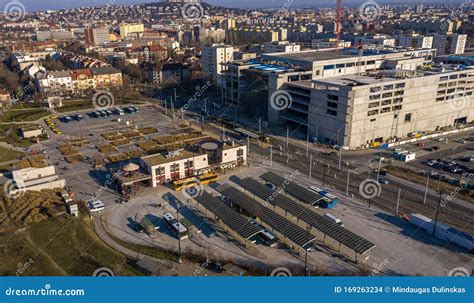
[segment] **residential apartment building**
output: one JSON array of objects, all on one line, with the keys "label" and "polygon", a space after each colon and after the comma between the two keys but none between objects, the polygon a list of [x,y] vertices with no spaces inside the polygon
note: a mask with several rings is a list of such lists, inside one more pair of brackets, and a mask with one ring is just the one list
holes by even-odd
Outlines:
[{"label": "residential apartment building", "polygon": [[101,89],[112,87],[118,87],[123,85],[122,73],[118,70],[110,66],[103,67],[93,68],[92,67],[91,72],[96,83],[96,88]]},{"label": "residential apartment building", "polygon": [[226,43],[233,45],[247,45],[252,43],[261,44],[268,42],[272,42],[279,41],[280,34],[278,31],[269,29],[268,30],[264,29],[244,29],[242,30],[226,30],[225,35],[225,39]]},{"label": "residential apartment building", "polygon": [[403,47],[409,47],[417,49],[431,49],[433,46],[433,36],[428,36],[413,34],[414,35],[398,36],[397,39],[397,45]]},{"label": "residential apartment building", "polygon": [[104,27],[100,28],[86,28],[84,31],[86,43],[90,45],[100,45],[111,41],[110,36],[110,34],[108,28]]},{"label": "residential apartment building", "polygon": [[225,67],[221,64],[234,60],[234,48],[231,46],[223,44],[212,44],[210,45],[206,45],[202,50],[201,59],[203,71],[207,73],[214,81],[218,81],[218,79],[221,75],[222,71]]},{"label": "residential apartment building", "polygon": [[139,38],[143,33],[145,31],[143,23],[135,23],[131,24],[125,23],[123,23],[119,25],[120,37],[123,39],[132,39]]},{"label": "residential apartment building", "polygon": [[263,45],[263,53],[283,53],[298,52],[302,49],[300,45],[295,43],[291,43],[287,41],[278,41],[276,42],[268,42]]},{"label": "residential apartment building", "polygon": [[437,55],[458,54],[462,54],[465,52],[465,48],[467,41],[467,34],[448,34],[446,35],[435,35],[433,42],[433,48],[435,48],[437,52]]},{"label": "residential apartment building", "polygon": [[384,35],[373,35],[375,36],[370,36],[356,37],[355,40],[355,45],[359,45],[360,44],[365,45],[376,46],[391,47],[395,47],[396,43],[396,39],[395,38]]}]

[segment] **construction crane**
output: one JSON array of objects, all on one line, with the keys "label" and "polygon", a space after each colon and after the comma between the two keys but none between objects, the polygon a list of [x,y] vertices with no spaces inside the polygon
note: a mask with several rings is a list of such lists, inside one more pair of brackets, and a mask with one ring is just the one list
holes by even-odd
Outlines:
[{"label": "construction crane", "polygon": [[342,0],[337,0],[336,20],[336,48],[339,48],[341,36],[342,26],[343,5]]}]

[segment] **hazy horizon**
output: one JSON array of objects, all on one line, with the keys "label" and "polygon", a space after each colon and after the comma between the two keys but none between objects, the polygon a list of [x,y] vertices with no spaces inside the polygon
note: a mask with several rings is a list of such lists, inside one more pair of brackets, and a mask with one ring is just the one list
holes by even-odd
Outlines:
[{"label": "hazy horizon", "polygon": [[[118,5],[129,4],[138,4],[159,2],[159,0],[68,0],[64,1],[50,0],[13,0],[21,2],[25,7],[27,11],[38,11],[51,9],[51,10],[67,8],[72,8],[86,6],[98,6],[108,4]],[[306,5],[311,6],[322,6],[331,7],[336,5],[336,0],[323,0],[319,1],[305,0],[246,0],[238,2],[231,0],[207,0],[203,2],[218,6],[237,8],[266,8],[286,6],[293,7],[301,7]],[[382,5],[393,4],[397,4],[404,5],[409,4],[414,5],[419,3],[434,4],[450,4],[461,3],[463,0],[448,0],[450,1],[436,0],[427,1],[419,0],[376,0],[376,2]],[[350,6],[358,6],[365,2],[365,0],[345,0],[343,5]],[[0,0],[0,5],[3,7],[12,0]]]}]

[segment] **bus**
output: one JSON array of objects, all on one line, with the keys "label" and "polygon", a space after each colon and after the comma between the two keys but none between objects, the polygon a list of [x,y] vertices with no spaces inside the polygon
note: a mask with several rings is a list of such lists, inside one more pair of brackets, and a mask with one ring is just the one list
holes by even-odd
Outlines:
[{"label": "bus", "polygon": [[189,177],[191,178],[187,178],[179,180],[173,181],[173,183],[172,185],[174,190],[176,191],[180,191],[180,190],[196,186],[198,185],[200,181],[197,178],[193,177]]},{"label": "bus", "polygon": [[182,223],[177,221],[175,217],[171,214],[169,213],[165,213],[163,217],[165,223],[171,231],[175,234],[178,239],[182,240],[188,238],[188,230]]},{"label": "bus", "polygon": [[252,218],[251,223],[258,227],[264,229],[259,233],[258,233],[256,237],[258,241],[269,247],[276,247],[278,244],[278,238],[274,234],[267,230],[261,225],[253,219]]},{"label": "bus", "polygon": [[309,190],[319,194],[324,197],[318,203],[319,207],[326,208],[330,209],[334,207],[338,202],[339,201],[337,196],[322,189],[315,186],[309,186],[308,188]]},{"label": "bus", "polygon": [[210,183],[218,181],[218,175],[214,173],[206,173],[208,174],[204,174],[200,176],[197,177],[202,185],[206,185]]}]

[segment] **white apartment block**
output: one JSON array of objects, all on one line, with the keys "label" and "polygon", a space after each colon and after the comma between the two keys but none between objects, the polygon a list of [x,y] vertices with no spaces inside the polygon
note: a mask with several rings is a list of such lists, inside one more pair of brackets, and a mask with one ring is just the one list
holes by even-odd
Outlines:
[{"label": "white apartment block", "polygon": [[431,36],[415,35],[411,35],[409,36],[400,36],[397,38],[398,42],[398,46],[405,47],[409,47],[417,49],[431,49],[433,46],[433,37]]},{"label": "white apartment block", "polygon": [[225,67],[221,64],[234,60],[233,56],[234,52],[234,48],[231,46],[223,44],[211,44],[209,45],[205,45],[202,51],[201,58],[202,66],[204,71],[208,73],[214,80],[218,80]]},{"label": "white apartment block", "polygon": [[396,39],[385,35],[377,35],[373,36],[355,37],[355,44],[356,46],[361,43],[361,44],[371,46],[380,46],[395,47],[396,41]]},{"label": "white apartment block", "polygon": [[458,54],[462,54],[465,52],[465,48],[467,40],[467,34],[449,34],[447,35],[435,35],[433,42],[433,48],[435,48],[437,52],[437,55]]},{"label": "white apartment block", "polygon": [[268,42],[264,44],[263,49],[263,53],[285,53],[298,52],[301,50],[301,46],[295,43],[291,43],[287,41],[280,41],[276,42]]}]

